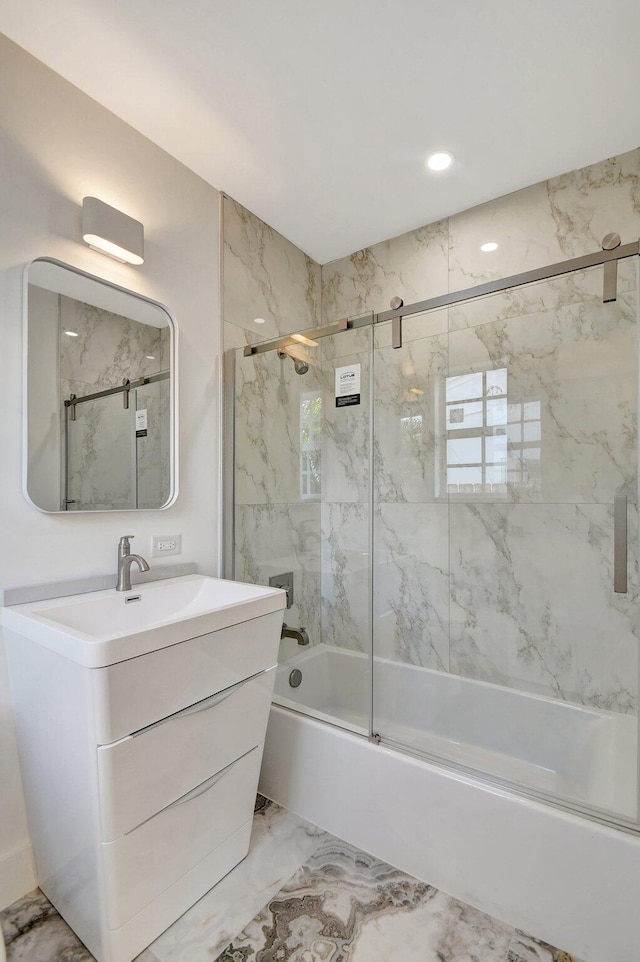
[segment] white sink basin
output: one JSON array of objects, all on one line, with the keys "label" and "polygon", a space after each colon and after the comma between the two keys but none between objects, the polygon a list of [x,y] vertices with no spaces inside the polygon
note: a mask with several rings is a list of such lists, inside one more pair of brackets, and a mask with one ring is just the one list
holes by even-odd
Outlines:
[{"label": "white sink basin", "polygon": [[276,611],[285,609],[286,594],[283,590],[235,582],[198,575],[187,576],[137,585],[130,592],[117,592],[112,589],[7,607],[3,609],[3,626],[86,667],[102,667]]}]

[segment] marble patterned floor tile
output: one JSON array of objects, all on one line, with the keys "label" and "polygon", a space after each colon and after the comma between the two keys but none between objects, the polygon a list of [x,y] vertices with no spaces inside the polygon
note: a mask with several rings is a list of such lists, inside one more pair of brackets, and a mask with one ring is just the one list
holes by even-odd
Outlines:
[{"label": "marble patterned floor tile", "polygon": [[[4,910],[0,914],[0,923],[6,946],[7,962],[95,962],[94,957],[61,917],[43,893],[36,889]],[[158,962],[156,956],[146,949],[134,962]]]},{"label": "marble patterned floor tile", "polygon": [[506,962],[580,962],[575,957],[544,942],[519,931],[516,931],[508,950]]},{"label": "marble patterned floor tile", "polygon": [[5,941],[8,962],[48,962],[52,960],[63,959],[67,962],[92,962],[93,957],[82,943],[59,915],[45,896],[37,889],[0,913],[0,920]]},{"label": "marble patterned floor tile", "polygon": [[313,853],[327,836],[325,832],[272,802],[258,796],[249,853],[244,860],[157,939],[149,948],[160,962],[211,962],[273,896]]},{"label": "marble patterned floor tile", "polygon": [[326,839],[308,861],[218,958],[218,962],[264,962],[388,962],[393,959],[412,962],[503,962],[514,934],[513,928],[495,920],[370,855],[336,839]]},{"label": "marble patterned floor tile", "polygon": [[[258,795],[252,844],[248,857],[133,962],[284,962],[579,962],[574,957],[497,920],[313,826]],[[39,889],[0,912],[0,922],[7,947],[7,962],[96,962]]]}]

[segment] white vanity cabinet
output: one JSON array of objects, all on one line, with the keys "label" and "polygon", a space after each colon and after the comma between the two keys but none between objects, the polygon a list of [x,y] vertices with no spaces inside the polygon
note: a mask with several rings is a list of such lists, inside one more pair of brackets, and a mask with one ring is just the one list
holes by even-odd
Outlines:
[{"label": "white vanity cabinet", "polygon": [[194,620],[184,619],[182,641],[158,629],[159,648],[109,664],[109,646],[98,659],[93,648],[83,660],[107,662],[91,667],[61,653],[59,642],[48,644],[43,618],[56,625],[50,602],[30,606],[31,621],[25,605],[3,609],[4,630],[30,830],[37,866],[38,884],[99,962],[129,962],[246,855],[275,672],[284,604],[284,593],[245,585],[259,595],[259,605],[231,605],[222,628],[218,616],[214,630],[189,637]]}]

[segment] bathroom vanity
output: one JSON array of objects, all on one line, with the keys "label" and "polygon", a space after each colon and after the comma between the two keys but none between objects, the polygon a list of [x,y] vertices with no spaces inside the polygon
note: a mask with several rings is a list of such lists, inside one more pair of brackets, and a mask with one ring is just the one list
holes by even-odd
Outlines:
[{"label": "bathroom vanity", "polygon": [[247,855],[255,797],[274,680],[285,599],[284,591],[190,575],[136,586],[131,592],[102,591],[3,608],[3,622],[30,830],[36,860],[38,884],[99,962],[128,962]]}]

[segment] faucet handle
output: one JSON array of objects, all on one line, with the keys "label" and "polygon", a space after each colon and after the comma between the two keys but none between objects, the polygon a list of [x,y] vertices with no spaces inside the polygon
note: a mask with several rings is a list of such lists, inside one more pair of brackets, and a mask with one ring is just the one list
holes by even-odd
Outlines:
[{"label": "faucet handle", "polygon": [[125,535],[120,538],[118,547],[121,552],[128,554],[130,549],[130,539],[134,539],[134,535]]}]

